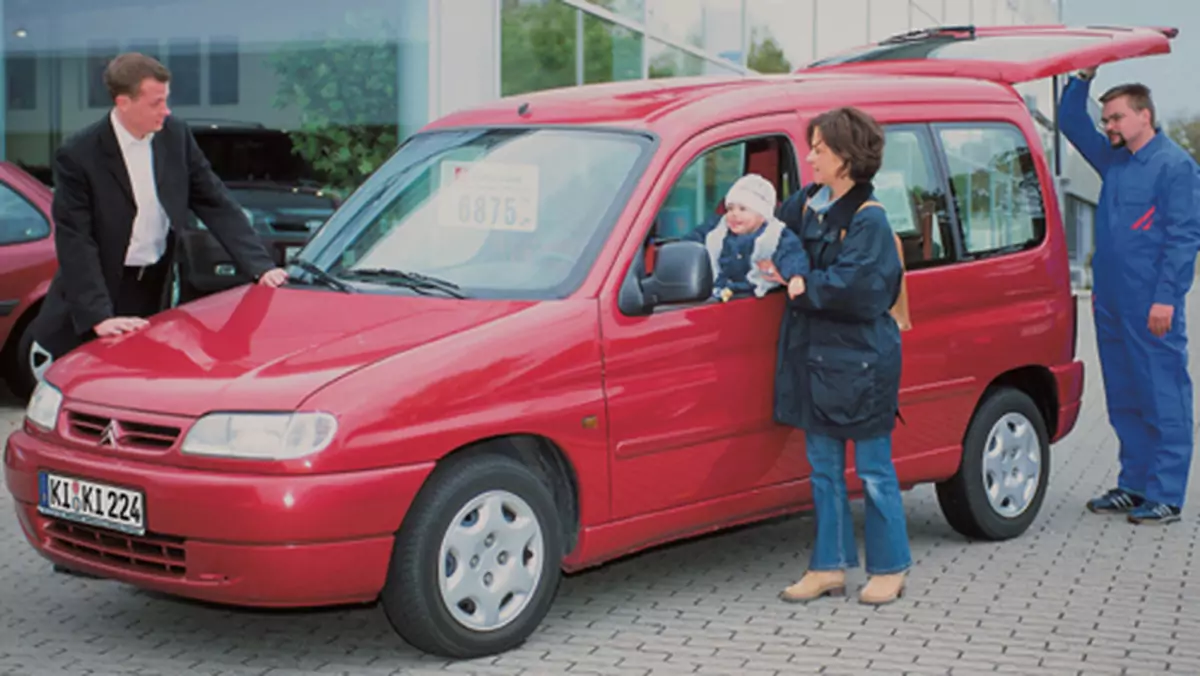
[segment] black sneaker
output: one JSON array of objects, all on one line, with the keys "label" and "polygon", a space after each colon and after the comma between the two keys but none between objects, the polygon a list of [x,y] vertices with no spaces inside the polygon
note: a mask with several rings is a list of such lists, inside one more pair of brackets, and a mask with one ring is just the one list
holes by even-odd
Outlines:
[{"label": "black sneaker", "polygon": [[1088,501],[1087,508],[1094,513],[1101,514],[1109,514],[1128,513],[1139,507],[1145,502],[1144,498],[1119,488],[1115,488],[1101,496]]},{"label": "black sneaker", "polygon": [[1163,525],[1181,521],[1181,509],[1166,504],[1146,501],[1145,503],[1130,512],[1127,517],[1128,521],[1135,524],[1159,524]]}]

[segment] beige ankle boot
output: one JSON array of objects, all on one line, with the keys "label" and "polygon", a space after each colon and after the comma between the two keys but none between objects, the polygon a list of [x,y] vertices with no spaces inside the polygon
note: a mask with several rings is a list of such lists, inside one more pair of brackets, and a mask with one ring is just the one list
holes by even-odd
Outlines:
[{"label": "beige ankle boot", "polygon": [[792,603],[805,603],[824,596],[843,596],[845,592],[845,571],[839,570],[835,571],[808,571],[801,580],[785,589],[780,595],[781,600]]},{"label": "beige ankle boot", "polygon": [[892,602],[903,596],[905,581],[905,573],[897,573],[899,574],[870,576],[868,583],[860,592],[860,602],[869,605],[884,605]]}]

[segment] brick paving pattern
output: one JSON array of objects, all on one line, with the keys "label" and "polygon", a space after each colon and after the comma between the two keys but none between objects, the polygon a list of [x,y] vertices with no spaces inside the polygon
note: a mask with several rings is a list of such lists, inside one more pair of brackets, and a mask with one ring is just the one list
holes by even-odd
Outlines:
[{"label": "brick paving pattern", "polygon": [[[1080,351],[1088,366],[1085,408],[1075,432],[1054,448],[1050,490],[1038,519],[1023,537],[1006,543],[970,543],[950,529],[942,518],[931,485],[905,493],[915,564],[906,598],[877,610],[856,604],[854,596],[797,607],[779,602],[775,595],[803,571],[811,542],[811,521],[806,515],[782,519],[657,549],[567,578],[550,613],[536,635],[521,648],[499,656],[455,663],[419,654],[395,636],[378,606],[312,611],[246,611],[206,605],[136,590],[128,585],[58,575],[22,540],[7,492],[0,490],[0,674],[272,675],[511,674],[914,674],[1063,676],[1073,674],[1200,674],[1200,584],[1194,578],[1200,481],[1193,481],[1183,522],[1166,527],[1134,527],[1119,517],[1098,517],[1085,511],[1084,500],[1116,482],[1115,439],[1106,421],[1087,299],[1081,301]],[[11,399],[0,417],[4,436],[21,418]],[[865,580],[861,568],[850,576],[853,591]],[[862,505],[853,505],[861,533]]]}]

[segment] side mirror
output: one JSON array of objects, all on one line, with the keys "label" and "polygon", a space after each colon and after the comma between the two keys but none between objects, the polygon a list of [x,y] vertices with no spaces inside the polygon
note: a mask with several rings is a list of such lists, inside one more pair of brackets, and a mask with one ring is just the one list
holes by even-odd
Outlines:
[{"label": "side mirror", "polygon": [[619,297],[619,308],[627,314],[634,315],[646,314],[658,305],[703,301],[711,296],[713,287],[713,274],[708,251],[701,243],[689,241],[666,242],[658,247],[653,272],[648,276],[644,276],[644,262],[641,255],[632,267]]}]

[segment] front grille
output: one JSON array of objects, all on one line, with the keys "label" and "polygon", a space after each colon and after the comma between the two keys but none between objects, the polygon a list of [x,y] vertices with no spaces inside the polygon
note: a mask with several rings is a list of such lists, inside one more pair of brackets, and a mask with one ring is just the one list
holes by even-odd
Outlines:
[{"label": "front grille", "polygon": [[[68,411],[68,422],[71,433],[79,439],[96,443],[109,442],[114,446],[150,450],[167,450],[175,444],[181,432],[180,428],[152,424],[125,419],[117,419],[75,411]],[[111,438],[106,439],[106,431],[112,426]]]},{"label": "front grille", "polygon": [[121,567],[128,570],[174,578],[183,577],[186,573],[186,559],[183,539],[155,535],[133,536],[80,524],[51,519],[45,531],[54,547],[64,552],[101,564]]}]

